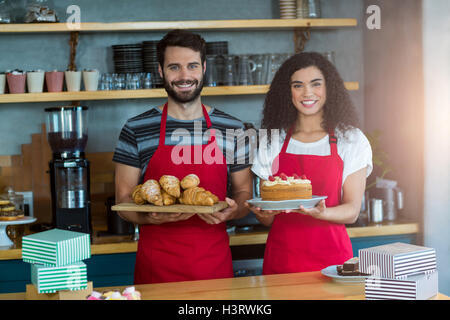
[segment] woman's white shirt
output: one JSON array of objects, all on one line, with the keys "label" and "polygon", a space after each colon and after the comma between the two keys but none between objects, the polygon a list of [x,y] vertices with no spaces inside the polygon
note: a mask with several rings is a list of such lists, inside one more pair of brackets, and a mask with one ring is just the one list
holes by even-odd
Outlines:
[{"label": "woman's white shirt", "polygon": [[[342,180],[342,186],[346,178],[351,174],[363,168],[367,168],[366,173],[366,177],[370,175],[373,169],[372,160],[372,152],[370,144],[367,138],[360,129],[356,128],[346,131],[345,136],[338,130],[335,131],[337,139],[337,151],[344,164]],[[267,180],[272,173],[272,165],[276,157],[280,153],[286,134],[283,130],[278,135],[272,136],[272,142],[269,146],[265,137],[260,137],[259,148],[254,155],[254,161],[251,170],[262,179]],[[331,154],[329,139],[329,135],[327,135],[319,140],[314,142],[306,143],[291,138],[288,145],[286,152],[292,154],[326,156]]]}]

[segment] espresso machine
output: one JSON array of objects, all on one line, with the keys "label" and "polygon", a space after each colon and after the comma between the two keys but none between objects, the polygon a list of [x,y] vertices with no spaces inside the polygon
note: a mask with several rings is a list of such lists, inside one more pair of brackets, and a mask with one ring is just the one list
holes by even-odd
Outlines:
[{"label": "espresso machine", "polygon": [[88,107],[84,106],[64,106],[62,107],[54,107],[45,109],[47,116],[46,124],[48,141],[53,153],[53,159],[49,162],[52,205],[52,225],[56,228],[85,233],[92,234],[90,194],[90,167],[89,162],[85,157],[84,150],[86,146],[88,137],[87,131],[88,115]]}]

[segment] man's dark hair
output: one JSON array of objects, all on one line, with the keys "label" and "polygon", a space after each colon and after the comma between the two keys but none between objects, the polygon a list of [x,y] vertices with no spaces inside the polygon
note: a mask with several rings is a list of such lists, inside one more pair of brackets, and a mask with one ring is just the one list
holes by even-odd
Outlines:
[{"label": "man's dark hair", "polygon": [[169,32],[158,42],[157,47],[157,56],[159,64],[163,67],[164,65],[165,51],[167,47],[172,46],[176,46],[188,48],[200,53],[202,66],[204,62],[206,57],[206,47],[205,40],[199,35],[186,30],[176,29]]}]

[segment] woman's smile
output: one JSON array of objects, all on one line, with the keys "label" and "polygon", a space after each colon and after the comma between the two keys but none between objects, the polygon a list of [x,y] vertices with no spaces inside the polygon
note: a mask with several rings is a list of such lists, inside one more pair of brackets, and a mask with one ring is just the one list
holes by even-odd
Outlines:
[{"label": "woman's smile", "polygon": [[292,102],[299,112],[305,115],[309,115],[316,114],[322,110],[326,100],[326,88],[324,76],[318,68],[314,66],[310,66],[296,71],[291,77],[291,88]]}]

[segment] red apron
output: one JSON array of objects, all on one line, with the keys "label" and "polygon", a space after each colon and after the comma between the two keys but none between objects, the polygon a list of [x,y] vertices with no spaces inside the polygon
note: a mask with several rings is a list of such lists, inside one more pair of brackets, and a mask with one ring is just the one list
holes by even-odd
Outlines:
[{"label": "red apron", "polygon": [[[136,284],[197,280],[232,277],[233,275],[231,252],[225,223],[210,225],[195,215],[186,220],[166,223],[159,225],[148,224],[140,226],[134,278]],[[161,120],[159,146],[151,158],[144,176],[144,181],[151,179],[159,180],[162,175],[173,175],[180,179],[189,174],[194,173],[200,178],[200,185],[218,196],[219,200],[224,201],[226,196],[227,176],[227,167],[225,158],[217,144],[213,128],[208,144],[188,146],[181,153],[190,149],[190,163],[175,164],[172,160],[172,156],[175,146],[165,145],[167,110],[167,102],[163,110]],[[212,154],[223,159],[210,164],[202,157],[202,163],[198,164],[199,155],[205,155],[205,149],[207,154]],[[207,127],[211,128],[211,121],[205,108],[202,104],[203,114],[207,123]],[[196,159],[193,158],[196,151]]]},{"label": "red apron", "polygon": [[[331,265],[342,264],[353,256],[352,246],[344,224],[337,224],[317,219],[298,213],[283,213],[275,216],[266,244],[263,268],[263,274],[270,274],[300,272],[317,271]],[[343,162],[337,151],[337,139],[331,131],[330,136],[330,144],[331,154],[327,156],[290,154],[286,152],[291,136],[291,129],[286,137],[281,151],[278,156],[279,166],[279,171],[275,172],[275,165],[272,166],[272,174],[276,175],[283,172],[290,177],[295,173],[300,176],[304,173],[311,182],[313,195],[327,195],[326,206],[333,207],[341,204],[341,193]]]}]

